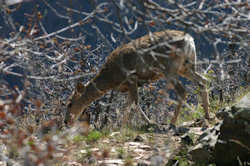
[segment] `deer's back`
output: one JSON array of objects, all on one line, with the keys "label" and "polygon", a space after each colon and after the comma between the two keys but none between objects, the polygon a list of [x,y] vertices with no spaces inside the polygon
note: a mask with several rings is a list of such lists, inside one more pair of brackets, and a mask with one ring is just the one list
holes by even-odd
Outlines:
[{"label": "deer's back", "polygon": [[[187,43],[184,37],[187,35],[185,32],[172,30],[164,30],[166,31],[156,32],[151,35],[146,35],[117,48],[107,57],[107,60],[98,74],[93,81],[99,84],[99,89],[102,90],[112,89],[115,87],[119,86],[121,91],[127,91],[127,80],[130,75],[136,75],[138,79],[138,84],[140,85],[157,80],[163,77],[162,70],[159,66],[164,65],[164,70],[171,74],[175,74],[186,58],[191,58],[184,56],[176,56],[174,52],[171,56],[171,49],[176,48],[184,48]],[[152,52],[157,53],[157,56],[153,55]],[[184,53],[184,50],[179,51]]]}]

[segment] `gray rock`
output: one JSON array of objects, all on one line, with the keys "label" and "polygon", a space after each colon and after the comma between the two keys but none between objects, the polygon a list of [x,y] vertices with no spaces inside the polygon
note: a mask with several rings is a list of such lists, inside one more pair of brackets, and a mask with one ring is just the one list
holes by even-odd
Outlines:
[{"label": "gray rock", "polygon": [[212,128],[206,131],[200,136],[198,140],[198,144],[190,149],[189,153],[193,161],[204,164],[213,163],[217,165],[240,165],[240,163],[245,163],[250,162],[250,93],[249,93],[244,97],[236,104],[232,108],[227,107],[219,111],[216,116],[223,121],[221,121]]},{"label": "gray rock", "polygon": [[211,148],[208,146],[204,146],[204,145],[200,143],[195,146],[189,151],[189,155],[191,156],[191,159],[197,163],[205,164],[209,164],[213,157],[211,152]]},{"label": "gray rock", "polygon": [[[235,106],[239,108],[250,108],[250,93],[249,93],[243,97]],[[250,75],[250,72],[249,73]]]},{"label": "gray rock", "polygon": [[142,142],[146,139],[139,135],[135,137],[137,138],[134,139],[135,142]]},{"label": "gray rock", "polygon": [[215,145],[218,140],[218,134],[221,124],[222,123],[217,123],[214,128],[206,130],[198,139],[198,143],[199,142],[196,146],[192,147],[189,149],[189,153],[191,157],[191,159],[197,163],[204,164],[208,164],[213,162],[214,160],[213,152],[214,150]]},{"label": "gray rock", "polygon": [[232,116],[228,116],[224,117],[221,127],[219,136],[214,148],[213,154],[215,162],[218,165],[239,165],[239,160],[245,162],[250,162],[250,128],[250,119],[249,117],[250,113],[250,109],[249,108],[245,108],[245,106],[240,108],[235,106],[236,107],[232,107],[231,112]]},{"label": "gray rock", "polygon": [[181,136],[181,141],[185,144],[189,145],[193,145],[194,144],[192,138],[187,134],[183,134],[185,135]]},{"label": "gray rock", "polygon": [[163,157],[159,155],[155,155],[157,156],[152,156],[150,160],[151,161],[151,165],[154,166],[158,166],[163,165],[164,161]]}]

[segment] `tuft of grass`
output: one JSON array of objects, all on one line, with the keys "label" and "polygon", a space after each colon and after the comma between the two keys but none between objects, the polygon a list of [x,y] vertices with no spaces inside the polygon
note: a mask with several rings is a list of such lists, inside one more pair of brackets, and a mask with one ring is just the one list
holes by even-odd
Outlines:
[{"label": "tuft of grass", "polygon": [[[177,124],[180,124],[184,122],[193,120],[198,119],[203,117],[204,111],[201,105],[199,104],[196,110],[197,111],[191,112],[190,113],[190,108],[185,107],[180,111],[180,115],[177,120]],[[195,109],[194,107],[193,109]]]},{"label": "tuft of grass", "polygon": [[78,143],[82,141],[86,140],[86,136],[78,135],[77,135],[73,137],[73,142]]},{"label": "tuft of grass", "polygon": [[[234,100],[230,100],[230,102],[227,102],[226,98],[224,102],[220,102],[218,96],[215,96],[215,98],[213,101],[210,97],[210,104],[209,106],[210,112],[215,114],[217,111],[227,106],[231,106],[236,103],[243,97],[248,93],[250,92],[250,87],[240,87],[239,91],[236,93],[239,95],[235,96]],[[191,114],[186,112],[190,111],[189,108],[185,107],[183,108],[181,112],[181,116],[179,116],[178,120],[178,124],[179,124],[186,121],[202,118],[204,114],[204,110],[201,104],[199,104],[195,112],[191,113]],[[199,94],[200,90],[199,86],[193,93],[195,94]],[[202,102],[198,102],[200,103]]]},{"label": "tuft of grass", "polygon": [[73,137],[73,142],[78,143],[83,141],[90,142],[94,142],[98,141],[98,140],[108,134],[106,132],[102,132],[104,133],[95,130],[90,132],[89,131],[88,135],[84,136],[86,135],[77,135]]},{"label": "tuft of grass", "polygon": [[123,159],[125,155],[125,150],[121,147],[120,147],[117,149],[116,150],[118,154],[118,158]]},{"label": "tuft of grass", "polygon": [[87,135],[86,140],[88,142],[95,142],[99,140],[100,138],[104,136],[104,134],[98,131],[92,131]]},{"label": "tuft of grass", "polygon": [[246,87],[241,86],[239,90],[239,94],[240,95],[236,96],[235,101],[236,102],[240,100],[246,95],[249,93],[250,93],[250,86]]},{"label": "tuft of grass", "polygon": [[26,143],[30,146],[33,146],[34,144],[35,143],[31,140],[30,140]]}]

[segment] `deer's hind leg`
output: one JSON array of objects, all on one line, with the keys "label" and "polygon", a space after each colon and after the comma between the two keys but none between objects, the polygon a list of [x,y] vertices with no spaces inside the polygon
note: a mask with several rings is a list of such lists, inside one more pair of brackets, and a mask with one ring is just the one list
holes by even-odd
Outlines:
[{"label": "deer's hind leg", "polygon": [[171,81],[171,83],[174,87],[175,91],[176,91],[178,104],[176,109],[174,113],[174,117],[171,120],[171,124],[175,125],[181,110],[183,104],[186,99],[186,91],[185,89],[180,82],[176,79],[175,79]]}]

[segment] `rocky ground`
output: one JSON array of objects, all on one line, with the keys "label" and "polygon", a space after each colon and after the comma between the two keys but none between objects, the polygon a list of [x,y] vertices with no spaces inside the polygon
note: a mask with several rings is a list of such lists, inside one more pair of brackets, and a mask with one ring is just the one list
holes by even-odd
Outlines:
[{"label": "rocky ground", "polygon": [[[171,126],[165,126],[153,127],[148,130],[136,130],[123,127],[118,131],[92,131],[86,136],[70,130],[58,133],[49,137],[44,136],[40,139],[38,134],[31,139],[38,140],[51,140],[56,142],[54,149],[48,149],[54,159],[46,158],[47,161],[43,161],[46,165],[59,166],[63,165],[68,166],[120,166],[124,165],[129,166],[135,165],[136,166],[167,166],[178,165],[182,166],[191,165],[217,165],[222,166],[226,165],[233,166],[237,165],[244,166],[250,165],[250,92],[235,104],[231,107],[226,107],[218,111],[215,118],[209,123],[205,119],[200,119],[183,123],[177,127]],[[32,156],[26,155],[29,158],[6,159],[6,155],[0,154],[0,166],[5,166],[9,165],[6,161],[12,165],[16,163],[20,165],[37,165],[31,164]],[[3,144],[0,150],[4,152],[6,148]],[[41,149],[44,144],[38,144]],[[59,137],[63,137],[60,144]],[[45,153],[41,152],[38,156]]]},{"label": "rocky ground", "polygon": [[140,166],[155,165],[155,166],[162,165],[218,165],[250,165],[250,92],[237,103],[232,106],[221,109],[216,115],[216,120],[214,120],[214,124],[206,128],[206,122],[203,120],[198,120],[194,122],[187,122],[175,128],[164,127],[155,132],[150,132],[134,131],[127,129],[123,129],[120,131],[110,133],[103,137],[97,140],[88,142],[80,141],[77,143],[72,143],[70,146],[74,147],[72,153],[68,157],[67,161],[72,160],[64,164],[75,166],[88,165],[106,165],[110,166],[125,165],[136,165]]}]

